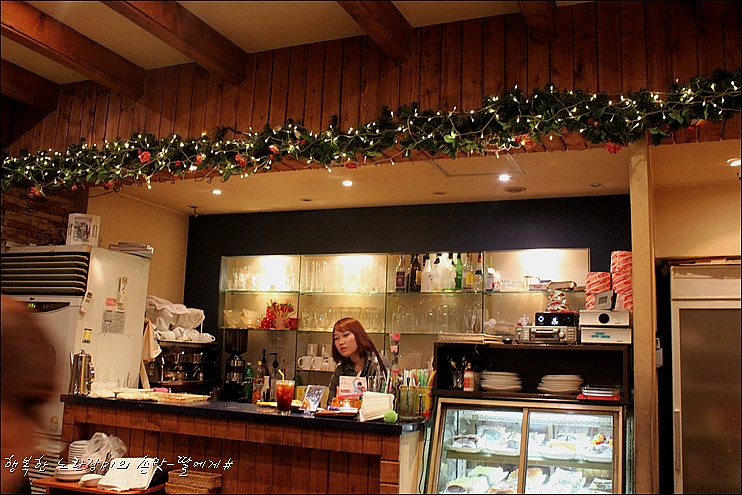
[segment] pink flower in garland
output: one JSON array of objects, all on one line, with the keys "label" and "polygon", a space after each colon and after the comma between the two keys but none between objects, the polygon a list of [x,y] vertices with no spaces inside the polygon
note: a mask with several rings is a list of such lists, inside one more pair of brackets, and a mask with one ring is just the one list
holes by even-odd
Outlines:
[{"label": "pink flower in garland", "polygon": [[150,162],[151,156],[150,152],[148,151],[144,151],[143,153],[140,149],[139,154],[139,159],[141,164],[146,164]]},{"label": "pink flower in garland", "polygon": [[202,154],[198,154],[196,157],[196,164],[199,165],[201,164],[203,160],[203,156]]},{"label": "pink flower in garland", "polygon": [[280,151],[278,147],[274,145],[270,145],[269,148],[269,149],[274,155],[279,153],[279,151]]}]

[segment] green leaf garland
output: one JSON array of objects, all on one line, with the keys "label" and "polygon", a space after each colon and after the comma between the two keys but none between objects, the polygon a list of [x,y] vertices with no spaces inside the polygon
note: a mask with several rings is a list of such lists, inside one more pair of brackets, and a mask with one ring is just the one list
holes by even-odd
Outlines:
[{"label": "green leaf garland", "polygon": [[[144,183],[161,180],[175,180],[196,176],[200,179],[225,181],[235,175],[244,177],[268,170],[285,156],[308,163],[317,162],[325,167],[342,166],[354,168],[361,163],[394,163],[394,158],[409,157],[413,150],[456,158],[458,153],[485,155],[533,145],[551,133],[580,133],[588,143],[604,145],[611,154],[648,135],[655,145],[678,129],[693,130],[710,122],[721,122],[740,112],[740,85],[742,71],[715,70],[710,78],[700,75],[685,84],[674,83],[667,93],[655,93],[644,89],[616,97],[603,93],[591,94],[578,90],[559,90],[550,84],[527,95],[516,87],[497,96],[485,96],[480,108],[469,112],[421,110],[416,102],[399,108],[395,114],[385,107],[377,120],[341,132],[334,117],[327,130],[314,132],[290,120],[284,125],[272,128],[266,125],[261,132],[240,132],[230,128],[220,128],[214,137],[183,138],[172,134],[159,141],[153,134],[135,133],[127,140],[106,141],[102,146],[87,144],[84,139],[62,151],[41,151],[30,155],[25,149],[16,157],[11,157],[4,149],[1,182],[3,192],[15,187],[28,187],[30,196],[43,196],[45,188],[102,186],[107,189],[120,190],[123,184]],[[239,138],[224,141],[223,137],[227,130],[235,131]]]}]

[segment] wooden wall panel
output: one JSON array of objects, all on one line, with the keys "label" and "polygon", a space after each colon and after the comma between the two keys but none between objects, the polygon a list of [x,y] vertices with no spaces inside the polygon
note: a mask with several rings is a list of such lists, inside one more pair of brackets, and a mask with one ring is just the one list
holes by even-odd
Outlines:
[{"label": "wooden wall panel", "polygon": [[504,55],[505,59],[504,74],[505,89],[509,89],[517,87],[526,92],[528,83],[528,38],[526,26],[523,17],[520,15],[511,14],[504,16],[504,25],[505,29],[504,36],[505,51]]},{"label": "wooden wall panel", "polygon": [[[620,51],[616,52],[615,45],[613,50],[614,56],[620,56],[622,61],[622,87],[624,91],[636,91],[646,86],[647,80],[647,56],[644,50],[646,43],[644,24],[644,7],[642,2],[635,2],[629,1],[620,3],[620,33],[619,37]],[[665,63],[669,63],[668,59]]]},{"label": "wooden wall panel", "polygon": [[224,80],[213,72],[209,72],[204,119],[204,130],[212,136],[214,132],[221,124],[221,109],[222,95],[224,90],[225,84]]},{"label": "wooden wall panel", "polygon": [[529,40],[529,80],[531,84],[529,91],[537,87],[542,88],[550,81],[554,83],[558,89],[574,88],[574,33],[573,12],[571,7],[567,8],[558,9],[557,14],[558,18],[557,22],[559,27],[558,32],[557,39],[551,43],[551,61],[550,68],[547,64],[546,70],[550,70],[551,78],[548,72],[545,77],[537,78],[530,75],[531,68],[530,63],[532,53],[531,48],[533,44]]},{"label": "wooden wall panel", "polygon": [[175,133],[175,122],[180,70],[178,66],[172,66],[164,69],[163,99],[162,103],[160,119],[160,131],[157,137],[162,138]]},{"label": "wooden wall panel", "polygon": [[116,133],[117,136],[124,140],[129,139],[132,133],[132,124],[134,111],[135,101],[131,98],[127,96],[121,95],[119,109],[119,114],[118,127]]},{"label": "wooden wall panel", "polygon": [[195,64],[191,63],[178,66],[179,70],[178,85],[176,93],[176,103],[173,133],[185,138],[196,137],[190,133],[190,120],[192,105],[193,92],[195,69]]},{"label": "wooden wall panel", "polygon": [[462,90],[462,31],[463,23],[459,22],[453,22],[442,25],[441,57],[440,105],[437,107],[444,111],[448,111],[461,110],[462,106],[461,98]]},{"label": "wooden wall panel", "polygon": [[91,80],[89,80],[82,83],[83,87],[83,97],[80,135],[71,137],[79,141],[80,138],[84,138],[89,145],[93,142],[93,127],[95,119],[97,94],[97,84]]},{"label": "wooden wall panel", "polygon": [[381,107],[386,106],[393,112],[396,112],[400,106],[400,64],[384,56],[381,59],[381,69],[379,91],[379,99]]},{"label": "wooden wall panel", "polygon": [[341,103],[339,119],[339,125],[341,129],[345,130],[358,125],[359,121],[361,99],[360,95],[361,89],[361,71],[363,56],[363,37],[352,37],[344,40],[343,45],[342,79],[341,86]]},{"label": "wooden wall panel", "polygon": [[382,104],[380,91],[381,75],[381,62],[382,54],[377,45],[371,41],[369,37],[363,37],[360,94],[360,98],[359,119],[357,123],[366,123],[374,121],[379,117]]},{"label": "wooden wall panel", "polygon": [[341,90],[343,70],[343,54],[344,46],[342,40],[334,40],[326,42],[323,94],[322,117],[322,130],[327,129],[332,121],[333,117],[340,119],[341,104]]},{"label": "wooden wall panel", "polygon": [[68,119],[67,135],[65,139],[65,147],[78,142],[80,137],[85,135],[82,126],[82,118],[85,93],[84,82],[73,84],[73,90],[69,116]]},{"label": "wooden wall panel", "polygon": [[586,2],[581,4],[574,5],[572,9],[573,19],[573,87],[594,93],[598,91],[597,66],[597,47],[596,43],[597,35],[596,26],[595,3]]},{"label": "wooden wall panel", "polygon": [[144,109],[143,107],[144,119],[137,130],[140,132],[150,132],[157,137],[163,137],[168,134],[162,134],[161,126],[162,114],[162,110],[165,94],[165,80],[166,70],[159,70],[150,72],[149,82],[150,86],[144,96],[140,101],[144,100]]},{"label": "wooden wall panel", "polygon": [[461,96],[461,110],[466,111],[481,107],[483,96],[483,23],[482,19],[471,19],[463,22],[462,31],[462,53]]},{"label": "wooden wall panel", "polygon": [[106,132],[109,121],[109,116],[108,112],[111,92],[108,88],[96,85],[97,87],[96,103],[93,118],[93,122],[91,134],[91,144],[97,145],[99,148],[103,145],[106,138]]},{"label": "wooden wall panel", "polygon": [[[34,126],[32,127],[28,149],[33,152],[43,150],[42,144],[44,135],[44,129],[45,127],[44,120],[47,113],[48,112],[36,109],[26,111],[34,115]],[[96,117],[101,116],[104,120],[107,115],[104,108],[103,111],[96,113]],[[99,94],[98,101],[101,101],[101,97]],[[107,103],[107,96],[106,101]]]},{"label": "wooden wall panel", "polygon": [[272,78],[270,88],[270,106],[268,123],[272,127],[279,126],[285,124],[287,117],[286,111],[287,106],[289,75],[289,67],[291,59],[291,48],[282,48],[274,51],[274,56]]},{"label": "wooden wall panel", "polygon": [[237,111],[238,101],[240,93],[240,86],[225,82],[221,101],[221,116],[218,123],[219,126],[229,126],[238,129],[237,121],[238,121]]},{"label": "wooden wall panel", "polygon": [[441,25],[425,26],[421,30],[420,89],[420,106],[422,110],[436,110],[440,108],[441,76],[441,47],[442,29]]},{"label": "wooden wall panel", "polygon": [[[668,6],[671,30],[672,51],[673,55],[672,62],[673,73],[672,77],[681,81],[687,81],[699,74],[696,28],[696,23],[693,16],[694,4],[690,2],[673,2],[672,6]],[[647,7],[654,6],[654,1]]]},{"label": "wooden wall panel", "polygon": [[399,99],[399,106],[409,105],[414,102],[420,102],[421,52],[421,30],[417,29],[413,31],[411,39],[411,54],[409,58],[400,64]]},{"label": "wooden wall panel", "polygon": [[56,130],[54,135],[50,136],[53,141],[50,147],[56,150],[60,150],[67,146],[67,133],[70,119],[73,95],[75,85],[65,85],[60,90],[60,97],[57,112]]},{"label": "wooden wall panel", "polygon": [[[569,57],[565,56],[557,51],[552,59],[550,56],[549,44],[537,43],[529,35],[527,39],[527,84],[520,86],[523,91],[530,92],[538,88],[543,88],[549,81],[562,79],[562,70],[566,68],[567,61],[571,62],[571,45]],[[552,71],[550,65],[552,61],[562,69]],[[570,65],[567,77],[571,78],[571,67]],[[571,34],[571,30],[565,29],[563,32]],[[570,86],[563,86],[560,82],[557,87],[572,87]]]},{"label": "wooden wall panel", "polygon": [[484,35],[483,42],[483,96],[490,95],[496,96],[502,93],[505,89],[505,20],[504,16],[485,18],[483,22]]},{"label": "wooden wall panel", "polygon": [[274,51],[266,51],[257,54],[255,74],[255,89],[253,98],[252,113],[252,122],[258,125],[253,125],[254,131],[258,132],[262,131],[263,125],[268,123],[268,119],[270,106],[271,84],[273,68]]},{"label": "wooden wall panel", "polygon": [[660,88],[659,82],[673,79],[673,46],[671,16],[669,12],[668,2],[664,1],[658,2],[650,2],[646,7],[646,34],[647,80],[650,87]]},{"label": "wooden wall panel", "polygon": [[597,46],[597,55],[598,91],[616,95],[621,93],[622,85],[622,74],[621,51],[617,45],[620,40],[620,21],[618,22],[620,11],[618,2],[604,2],[596,13],[596,29],[598,34],[596,38]]},{"label": "wooden wall panel", "polygon": [[325,57],[326,43],[314,43],[308,46],[305,97],[303,113],[303,125],[308,129],[317,132],[326,128],[327,123],[322,120],[322,108],[324,80]]},{"label": "wooden wall panel", "polygon": [[739,68],[742,63],[742,51],[740,48],[742,45],[742,35],[741,28],[742,20],[740,11],[742,8],[737,2],[727,2],[726,7],[728,10],[728,15],[723,19],[724,47],[724,55],[725,61],[724,68],[727,70],[735,70]]},{"label": "wooden wall panel", "polygon": [[238,86],[238,95],[236,105],[235,119],[236,127],[239,131],[248,132],[252,123],[252,108],[253,96],[255,88],[255,68],[256,56],[250,53],[248,60],[247,73],[246,79]]},{"label": "wooden wall panel", "polygon": [[292,119],[296,123],[302,123],[305,117],[304,112],[306,97],[309,45],[303,45],[291,48],[288,88],[288,99],[286,109],[286,119]]}]

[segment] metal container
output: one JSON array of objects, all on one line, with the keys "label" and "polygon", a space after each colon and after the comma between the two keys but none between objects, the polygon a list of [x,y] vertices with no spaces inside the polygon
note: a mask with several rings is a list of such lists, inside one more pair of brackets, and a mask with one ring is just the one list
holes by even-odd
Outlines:
[{"label": "metal container", "polygon": [[70,380],[68,393],[75,395],[89,395],[94,377],[94,367],[91,359],[91,355],[82,350],[77,354],[70,354]]}]

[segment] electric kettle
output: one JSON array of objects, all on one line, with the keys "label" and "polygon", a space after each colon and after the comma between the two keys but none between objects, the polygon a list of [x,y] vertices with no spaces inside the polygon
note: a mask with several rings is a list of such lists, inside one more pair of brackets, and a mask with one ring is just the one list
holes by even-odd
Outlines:
[{"label": "electric kettle", "polygon": [[68,393],[75,395],[88,395],[91,390],[91,385],[94,380],[94,367],[91,360],[91,355],[82,350],[77,354],[70,354],[70,380]]}]

